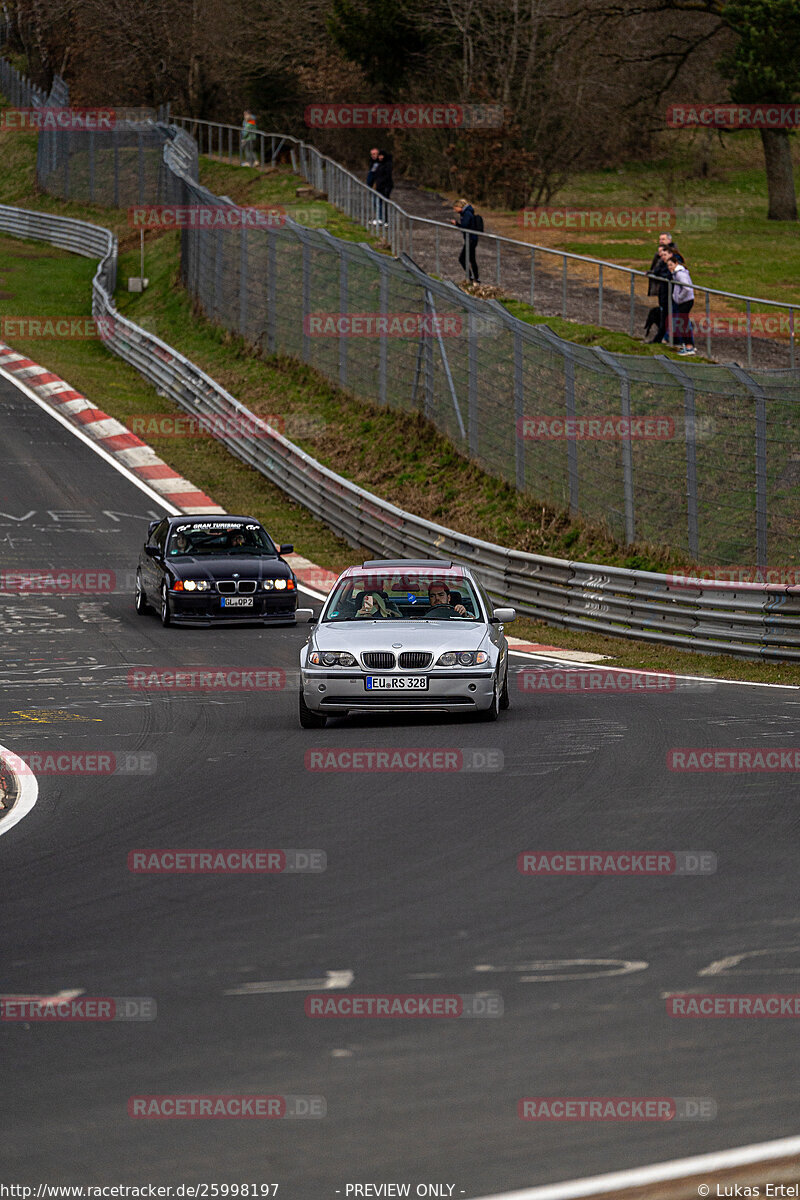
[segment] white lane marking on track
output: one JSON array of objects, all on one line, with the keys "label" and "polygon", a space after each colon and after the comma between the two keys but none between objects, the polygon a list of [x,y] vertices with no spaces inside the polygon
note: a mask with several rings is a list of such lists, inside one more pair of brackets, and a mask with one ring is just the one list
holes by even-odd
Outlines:
[{"label": "white lane marking on track", "polygon": [[46,1004],[56,1004],[74,999],[84,993],[84,989],[66,989],[54,994],[46,995],[24,994],[4,994],[0,995],[0,1000],[7,1001],[25,1001],[36,1002]]},{"label": "white lane marking on track", "polygon": [[[800,953],[800,947],[796,946],[778,947],[744,952],[716,960],[698,972],[698,976],[717,976],[728,973],[741,962],[746,959],[784,953]],[[767,968],[763,971],[747,969],[734,972],[738,974],[794,974],[800,972],[800,967],[785,967],[783,968]]]},{"label": "white lane marking on track", "polygon": [[476,1200],[577,1200],[582,1197],[601,1195],[629,1189],[639,1188],[667,1181],[706,1175],[747,1165],[793,1157],[800,1154],[800,1137],[796,1136],[682,1159],[673,1160],[618,1172],[515,1191],[484,1196]]},{"label": "white lane marking on track", "polygon": [[[730,680],[718,678],[686,675],[676,675],[674,679],[723,685],[731,685],[768,688],[796,691],[800,690],[800,685],[785,685],[752,681]],[[570,667],[574,669],[579,669],[574,661],[553,657],[548,659],[542,656],[509,648],[509,655],[513,654],[531,661],[545,662],[549,661],[563,667]],[[593,668],[597,670],[615,671],[648,676],[657,676],[661,677],[671,673],[663,671],[632,669],[612,666]]]},{"label": "white lane marking on track", "polygon": [[38,782],[34,774],[22,759],[4,746],[0,745],[0,756],[18,779],[20,786],[20,793],[16,802],[6,816],[0,816],[0,836],[6,833],[32,810],[38,797]]},{"label": "white lane marking on track", "polygon": [[0,376],[6,380],[30,399],[39,407],[102,458],[136,487],[171,515],[179,515],[183,510],[172,505],[161,495],[138,478],[111,454],[38,397],[35,392],[13,374],[0,367]]},{"label": "white lane marking on track", "polygon": [[354,979],[354,973],[349,970],[326,971],[326,976],[321,979],[253,982],[241,985],[235,988],[225,990],[224,995],[247,995],[281,993],[291,992],[341,989],[349,987]]}]

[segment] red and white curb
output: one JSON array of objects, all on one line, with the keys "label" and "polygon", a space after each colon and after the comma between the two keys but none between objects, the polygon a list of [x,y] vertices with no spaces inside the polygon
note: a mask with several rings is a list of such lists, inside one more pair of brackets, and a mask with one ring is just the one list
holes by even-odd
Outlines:
[{"label": "red and white curb", "polygon": [[7,773],[10,773],[16,783],[16,797],[11,807],[0,809],[0,835],[5,834],[28,814],[34,806],[38,797],[38,781],[25,762],[10,750],[0,744],[0,758]]},{"label": "red and white curb", "polygon": [[96,442],[130,472],[180,511],[201,514],[223,513],[225,509],[160,459],[152,449],[117,420],[94,406],[89,400],[61,378],[5,344],[0,342],[0,366],[31,389],[39,399],[50,406]]}]

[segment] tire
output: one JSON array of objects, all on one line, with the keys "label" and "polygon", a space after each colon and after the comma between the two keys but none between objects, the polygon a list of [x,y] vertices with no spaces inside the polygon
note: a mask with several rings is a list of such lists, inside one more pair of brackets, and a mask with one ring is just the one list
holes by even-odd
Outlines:
[{"label": "tire", "polygon": [[498,719],[500,707],[500,699],[497,680],[495,680],[493,690],[491,706],[485,710],[480,710],[477,714],[478,720],[482,722],[492,722]]},{"label": "tire", "polygon": [[135,609],[138,615],[144,615],[149,611],[150,607],[147,601],[142,583],[140,571],[138,569],[136,575],[135,598]]},{"label": "tire", "polygon": [[323,714],[319,714],[309,709],[305,702],[302,690],[299,694],[299,720],[300,726],[304,729],[315,729],[324,728],[327,723],[327,716]]},{"label": "tire", "polygon": [[510,699],[508,689],[508,674],[506,669],[503,686],[499,699],[499,708],[502,710],[507,710],[510,706]]},{"label": "tire", "polygon": [[168,594],[166,583],[162,584],[161,594],[160,617],[162,626],[167,627],[171,624],[171,617]]}]

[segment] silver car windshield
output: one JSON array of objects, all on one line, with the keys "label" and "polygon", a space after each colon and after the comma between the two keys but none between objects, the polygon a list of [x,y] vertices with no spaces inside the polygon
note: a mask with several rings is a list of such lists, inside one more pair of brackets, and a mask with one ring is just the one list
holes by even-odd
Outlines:
[{"label": "silver car windshield", "polygon": [[346,577],[338,584],[330,598],[322,617],[323,622],[361,622],[367,620],[395,621],[424,620],[471,622],[484,620],[480,602],[470,581],[462,575],[379,575],[365,574]]}]

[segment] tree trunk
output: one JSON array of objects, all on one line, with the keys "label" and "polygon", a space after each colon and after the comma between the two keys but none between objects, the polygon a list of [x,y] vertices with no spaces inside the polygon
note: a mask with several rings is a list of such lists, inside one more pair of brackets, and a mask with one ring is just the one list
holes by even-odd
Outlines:
[{"label": "tree trunk", "polygon": [[798,216],[790,143],[787,130],[760,129],[765,161],[769,201],[768,220],[796,221]]}]

